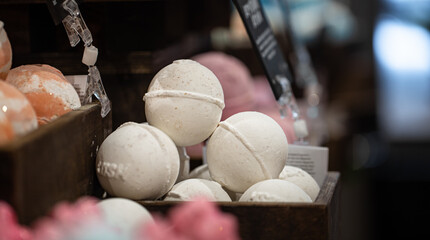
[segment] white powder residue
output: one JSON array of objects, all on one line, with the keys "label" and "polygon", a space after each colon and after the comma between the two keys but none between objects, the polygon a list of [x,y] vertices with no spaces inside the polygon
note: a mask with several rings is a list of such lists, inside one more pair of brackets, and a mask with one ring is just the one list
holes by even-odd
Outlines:
[{"label": "white powder residue", "polygon": [[25,74],[21,74],[20,76],[13,80],[14,86],[21,85],[19,90],[24,93],[36,92],[45,92],[49,93],[58,98],[62,100],[64,105],[65,105],[65,109],[70,108],[74,110],[79,108],[81,105],[79,97],[75,89],[70,83],[66,82],[57,81],[53,79],[42,79],[36,74],[32,74],[29,80],[26,78]]},{"label": "white powder residue", "polygon": [[34,91],[38,89],[39,89],[40,81],[40,80],[39,76],[35,75],[32,75],[29,82],[27,80],[24,73],[19,75],[16,75],[20,77],[18,77],[11,82],[12,84],[16,86],[20,86],[19,90],[23,93],[38,92],[40,91]]},{"label": "white powder residue", "polygon": [[[73,110],[77,109],[81,106],[79,97],[77,93],[71,84],[67,82],[61,82],[51,79],[45,79],[42,83],[42,85],[48,93],[52,93],[55,97],[62,99],[64,104],[69,108],[73,109]],[[32,75],[32,80],[34,76],[34,80],[35,79],[39,77],[36,75]]]},{"label": "white powder residue", "polygon": [[284,167],[284,168],[280,174],[279,177],[281,179],[285,179],[295,177],[304,177],[306,176],[303,171],[302,171],[299,169],[289,167],[289,168]]},{"label": "white powder residue", "polygon": [[252,192],[251,196],[249,200],[249,201],[260,202],[281,202],[285,201],[284,199],[276,195],[266,192],[262,192],[254,191],[256,192]]}]

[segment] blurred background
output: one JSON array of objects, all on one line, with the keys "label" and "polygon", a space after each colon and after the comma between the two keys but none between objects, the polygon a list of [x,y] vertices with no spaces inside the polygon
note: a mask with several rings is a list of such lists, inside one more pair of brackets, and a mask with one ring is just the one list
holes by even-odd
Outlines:
[{"label": "blurred background", "polygon": [[[341,217],[339,223],[342,239],[411,239],[425,236],[430,237],[425,219],[430,213],[427,197],[430,187],[430,0],[261,0],[263,7],[287,59],[293,68],[294,79],[293,88],[311,130],[311,144],[329,147],[329,171],[341,171]],[[118,1],[82,0],[79,6],[94,39],[94,45],[99,48],[99,67],[107,93],[113,104],[113,130],[125,121],[144,121],[144,104],[141,100],[154,73],[177,58],[189,58],[208,51],[220,51],[238,58],[246,65],[254,79],[265,74],[252,49],[240,19],[230,0],[164,0]],[[0,1],[0,20],[4,22],[13,50],[13,67],[31,63],[48,63],[58,68],[65,74],[86,74],[87,68],[79,62],[83,51],[82,45],[71,49],[63,25],[55,26],[45,2],[40,0],[4,1]],[[305,74],[318,83],[318,100],[309,104]]]}]

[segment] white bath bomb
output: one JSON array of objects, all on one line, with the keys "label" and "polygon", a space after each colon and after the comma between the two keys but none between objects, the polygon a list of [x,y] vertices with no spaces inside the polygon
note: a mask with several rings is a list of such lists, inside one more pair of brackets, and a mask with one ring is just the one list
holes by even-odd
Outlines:
[{"label": "white bath bomb", "polygon": [[211,201],[231,201],[231,199],[227,193],[222,189],[221,185],[216,182],[204,179],[188,179],[174,185],[172,189],[169,191],[164,200],[167,201],[188,201],[194,198],[199,197],[204,197]]},{"label": "white bath bomb", "polygon": [[220,83],[216,76],[207,68],[197,62],[190,60],[178,60],[160,70],[153,78],[144,97],[146,118],[149,123],[163,131],[179,146],[189,146],[194,145],[203,141],[209,137],[216,127],[220,120],[224,106],[224,98],[222,88]]},{"label": "white bath bomb", "polygon": [[[208,165],[206,164],[204,164],[192,170],[189,175],[189,178],[193,178],[204,179],[213,181],[210,175]],[[240,198],[241,194],[229,190],[224,187],[223,186],[224,191],[228,194],[232,201],[236,201]]]},{"label": "white bath bomb", "polygon": [[285,180],[291,182],[295,184],[303,190],[311,197],[312,201],[314,201],[317,197],[320,190],[320,188],[318,184],[310,174],[303,170],[297,167],[289,166],[285,166],[279,176],[279,179]]},{"label": "white bath bomb", "polygon": [[202,164],[204,165],[201,165],[192,170],[189,175],[189,178],[197,178],[201,179],[212,180],[212,179],[209,172],[208,165],[206,164]]},{"label": "white bath bomb", "polygon": [[288,154],[288,144],[287,139],[282,129],[275,120],[264,114],[257,112],[242,112],[232,116],[220,123],[210,138],[207,145],[207,161],[211,177],[223,186],[232,191],[242,193],[252,185],[263,180],[278,178],[279,174],[282,170],[286,163]]},{"label": "white bath bomb", "polygon": [[312,200],[301,188],[294,184],[290,182],[284,180],[278,179],[269,179],[257,183],[253,185],[248,189],[244,193],[239,200],[241,202],[249,201],[256,202],[312,202]]},{"label": "white bath bomb", "polygon": [[122,125],[105,139],[98,152],[96,163],[97,176],[103,188],[110,194],[114,196],[127,198],[135,200],[148,199],[154,200],[162,196],[169,191],[174,184],[178,176],[179,170],[179,157],[177,149],[174,143],[168,136],[158,129],[146,124],[139,124],[131,122]]},{"label": "white bath bomb", "polygon": [[149,222],[153,222],[153,218],[146,208],[139,204],[131,200],[126,199],[122,198],[110,198],[105,200],[100,201],[97,205],[101,211],[102,217],[105,222],[110,226],[121,233],[132,233],[139,229],[140,227]]}]

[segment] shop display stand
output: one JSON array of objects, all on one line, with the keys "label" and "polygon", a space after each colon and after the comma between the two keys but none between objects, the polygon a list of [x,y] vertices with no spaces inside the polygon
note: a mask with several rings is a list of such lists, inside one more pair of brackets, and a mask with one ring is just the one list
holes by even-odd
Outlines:
[{"label": "shop display stand", "polygon": [[[326,240],[339,239],[339,230],[338,226],[339,218],[339,195],[340,189],[339,180],[340,174],[337,172],[329,172],[322,186],[319,194],[314,203],[283,203],[229,202],[216,202],[222,211],[230,213],[237,217],[239,225],[239,232],[242,240],[261,239],[269,239],[273,240],[277,239],[302,240]],[[156,212],[165,214],[173,207],[180,203],[171,201],[137,201],[151,212]]]},{"label": "shop display stand", "polygon": [[[176,19],[188,15],[198,14],[212,16],[217,14],[205,14],[210,10],[193,12],[188,8],[176,8],[182,4],[192,2],[199,5],[199,1],[172,0],[152,1],[128,1],[141,7],[140,2],[146,2],[154,8],[154,17],[166,14],[158,18],[164,25],[163,34],[159,34],[159,41],[178,37],[176,42],[167,44],[161,48],[144,50],[113,49],[118,39],[106,39],[104,33],[111,30],[94,27],[110,21],[109,16],[99,17],[86,12],[87,22],[96,35],[95,40],[105,40],[97,45],[106,46],[97,63],[101,72],[107,93],[112,102],[112,111],[104,120],[100,115],[100,106],[97,102],[86,105],[75,111],[71,112],[25,136],[0,147],[0,199],[5,200],[13,206],[21,223],[30,224],[36,219],[46,214],[57,202],[67,200],[72,201],[82,196],[89,195],[101,198],[103,191],[97,180],[95,168],[95,162],[97,151],[104,139],[117,127],[126,121],[144,122],[144,104],[142,98],[151,79],[158,70],[178,58],[186,58],[209,49],[208,32],[195,34],[200,30],[210,28],[203,20],[199,24],[182,22],[181,28],[173,28]],[[216,204],[224,211],[232,213],[238,220],[241,239],[339,239],[339,180],[340,174],[336,172],[328,172],[318,197],[314,203],[266,203],[220,202]],[[4,1],[2,7],[9,5],[10,13],[2,16],[12,19],[6,27],[17,27],[15,33],[8,31],[15,49],[13,62],[14,66],[33,63],[44,63],[54,65],[63,71],[65,75],[87,73],[84,65],[80,64],[81,51],[73,52],[59,48],[54,51],[46,51],[37,44],[41,41],[34,38],[35,29],[53,28],[53,26],[36,26],[29,23],[31,19],[38,19],[32,9],[41,7],[45,0],[29,0],[25,1]],[[100,12],[107,15],[117,5],[123,7],[127,6],[127,1],[106,1],[91,0],[83,2],[94,9],[100,6]],[[164,213],[180,202],[146,201],[137,201],[150,211]],[[64,38],[53,42],[68,42],[62,28],[59,35],[55,31],[49,36]],[[216,6],[230,6],[229,1],[205,0]],[[135,29],[137,35],[151,38],[151,32]],[[250,53],[253,49],[246,49],[244,55]],[[167,17],[168,13],[175,13],[172,18]],[[7,8],[2,8],[0,13],[5,13]],[[214,18],[214,25],[219,24]],[[179,38],[180,32],[185,33]]]}]

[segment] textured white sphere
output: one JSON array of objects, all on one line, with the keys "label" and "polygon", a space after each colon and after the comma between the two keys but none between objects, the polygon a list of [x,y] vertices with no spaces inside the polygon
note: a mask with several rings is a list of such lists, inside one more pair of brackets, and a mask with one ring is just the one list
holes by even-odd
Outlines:
[{"label": "textured white sphere", "polygon": [[290,182],[284,180],[278,179],[269,179],[257,183],[253,185],[248,189],[244,193],[239,200],[241,202],[249,201],[256,202],[312,202],[311,198],[298,186]]},{"label": "textured white sphere", "polygon": [[127,198],[135,200],[148,199],[154,200],[162,196],[169,191],[174,184],[178,176],[179,170],[179,155],[176,146],[168,136],[158,129],[146,124],[139,124],[131,122],[122,125],[105,139],[100,148],[97,156],[96,163],[97,176],[103,188],[110,194],[114,196]]},{"label": "textured white sphere", "polygon": [[197,62],[190,60],[178,60],[160,70],[153,78],[144,97],[146,118],[149,123],[163,131],[174,141],[177,146],[189,146],[194,145],[203,141],[209,137],[216,127],[220,120],[224,106],[224,98],[222,88],[220,83],[216,76],[207,68]]},{"label": "textured white sphere", "polygon": [[189,177],[190,178],[196,178],[201,179],[212,180],[212,179],[209,172],[208,166],[206,163],[195,168],[190,172]]},{"label": "textured white sphere", "polygon": [[188,179],[174,185],[173,187],[166,196],[164,200],[167,201],[187,201],[192,200],[197,197],[203,197],[211,201],[231,201],[231,199],[227,193],[223,189],[220,184],[216,182],[204,179]]},{"label": "textured white sphere", "polygon": [[312,201],[314,202],[317,197],[320,190],[320,188],[318,184],[312,176],[308,173],[300,168],[292,166],[285,166],[279,176],[279,179],[285,180],[291,182],[295,184],[303,190],[311,197]]},{"label": "textured white sphere", "polygon": [[263,180],[277,178],[285,165],[288,157],[288,142],[283,130],[275,120],[264,114],[257,112],[242,112],[232,116],[220,123],[210,138],[207,145],[207,162],[212,179],[218,182],[223,186],[232,191],[242,193],[252,185]]},{"label": "textured white sphere", "polygon": [[154,221],[152,217],[148,210],[141,205],[131,200],[126,199],[122,198],[111,198],[104,200],[100,201],[97,205],[101,212],[103,220],[110,226],[118,231],[122,233],[126,233],[131,234],[146,223]]}]

